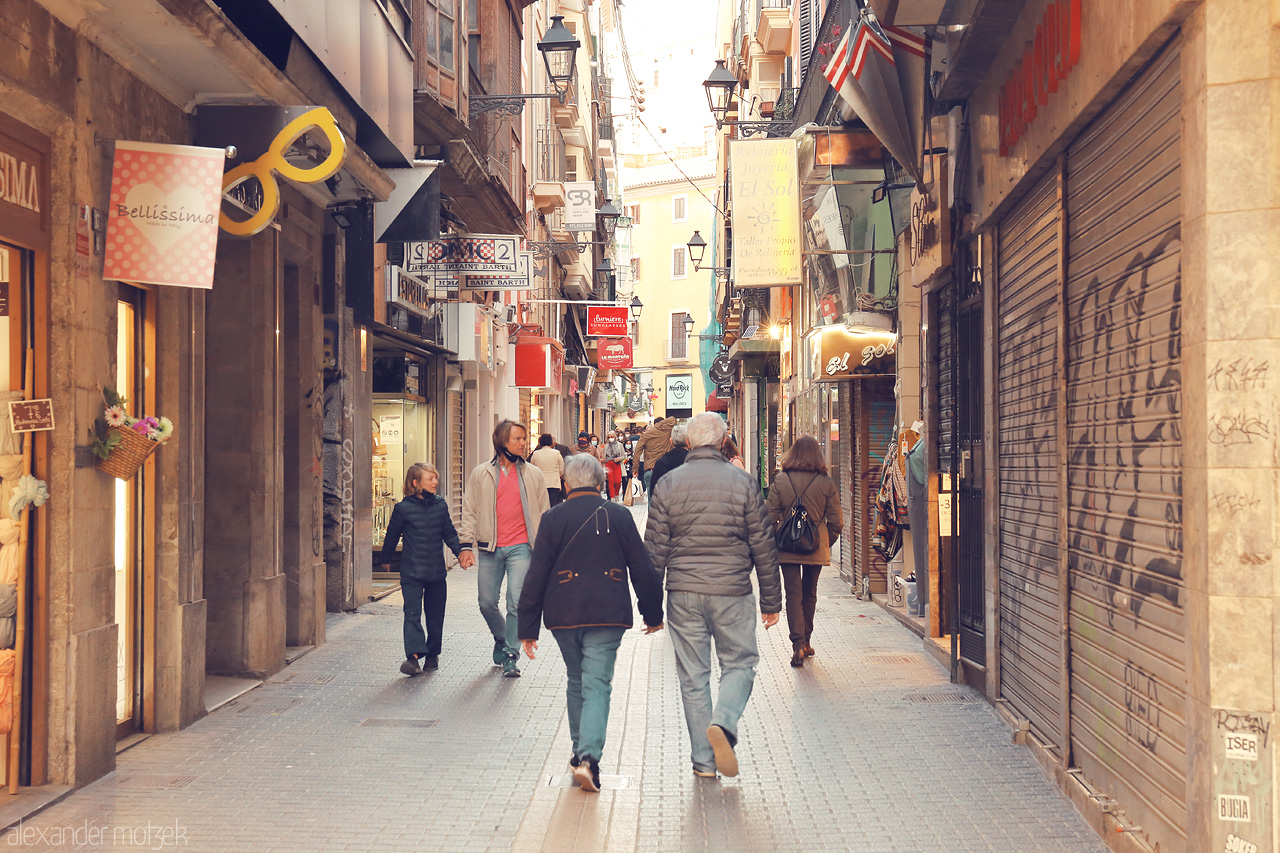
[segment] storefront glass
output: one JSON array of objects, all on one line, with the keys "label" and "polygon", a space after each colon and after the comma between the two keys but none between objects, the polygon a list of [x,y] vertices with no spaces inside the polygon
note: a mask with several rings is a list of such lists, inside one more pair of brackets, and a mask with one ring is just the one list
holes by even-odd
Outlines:
[{"label": "storefront glass", "polygon": [[393,507],[403,496],[404,477],[408,468],[414,463],[429,462],[436,464],[431,457],[431,450],[434,446],[434,409],[426,403],[392,395],[375,395],[372,405],[372,425],[373,466],[372,477],[373,501],[373,544],[375,549],[382,547]]}]

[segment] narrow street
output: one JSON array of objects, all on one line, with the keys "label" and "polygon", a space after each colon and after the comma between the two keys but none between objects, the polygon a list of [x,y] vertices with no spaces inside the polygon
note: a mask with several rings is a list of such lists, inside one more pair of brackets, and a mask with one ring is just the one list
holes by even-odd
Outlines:
[{"label": "narrow street", "polygon": [[[785,623],[760,636],[762,663],[741,731],[741,775],[709,781],[692,776],[672,650],[667,635],[628,634],[619,653],[600,795],[567,786],[568,732],[563,702],[564,670],[554,642],[545,634],[537,661],[524,661],[522,679],[504,679],[488,660],[490,642],[476,608],[475,573],[453,571],[440,670],[412,680],[402,676],[399,595],[328,619],[328,642],[262,685],[179,733],[153,736],[120,756],[117,770],[7,833],[3,844],[28,849],[164,849],[169,846],[201,851],[334,850],[653,850],[1017,851],[1103,851],[1104,846],[987,704],[966,688],[948,684],[945,672],[921,650],[919,640],[873,604],[855,600],[833,572],[822,582],[811,666],[791,669]],[[71,834],[78,829],[97,833],[99,843],[79,844]]]}]

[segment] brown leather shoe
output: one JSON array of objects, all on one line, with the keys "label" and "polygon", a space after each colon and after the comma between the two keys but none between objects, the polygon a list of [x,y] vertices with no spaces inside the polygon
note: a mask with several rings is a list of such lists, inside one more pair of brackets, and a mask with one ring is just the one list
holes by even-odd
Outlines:
[{"label": "brown leather shoe", "polygon": [[803,647],[798,647],[795,650],[791,659],[790,664],[792,667],[799,668],[804,666],[805,658]]},{"label": "brown leather shoe", "polygon": [[805,657],[812,657],[816,654],[812,646],[806,643],[803,648],[803,652]]}]

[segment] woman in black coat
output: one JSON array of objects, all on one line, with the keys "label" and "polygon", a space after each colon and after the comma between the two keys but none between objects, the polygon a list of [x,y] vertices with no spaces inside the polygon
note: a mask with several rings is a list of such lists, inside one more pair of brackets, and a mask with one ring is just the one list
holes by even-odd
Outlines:
[{"label": "woman in black coat", "polygon": [[[422,674],[423,668],[435,670],[438,666],[447,593],[443,546],[447,545],[455,555],[460,554],[461,546],[445,500],[436,495],[440,476],[434,466],[418,462],[408,468],[404,486],[404,499],[394,507],[382,549],[382,563],[388,572],[398,544],[403,537],[404,545],[400,563],[400,575],[404,604],[404,624],[403,631],[406,659],[399,669],[403,674],[414,676]],[[424,612],[426,624],[425,636],[422,624]]]},{"label": "woman in black coat", "polygon": [[662,587],[628,509],[600,498],[606,476],[598,459],[590,453],[576,455],[566,462],[564,474],[569,498],[543,515],[519,603],[519,635],[528,658],[535,658],[540,618],[552,632],[562,652],[568,673],[567,706],[574,753],[570,760],[575,779],[586,791],[599,792],[599,761],[604,747],[615,658],[625,630],[633,625],[633,609],[629,584],[634,587],[647,634],[663,628]]}]

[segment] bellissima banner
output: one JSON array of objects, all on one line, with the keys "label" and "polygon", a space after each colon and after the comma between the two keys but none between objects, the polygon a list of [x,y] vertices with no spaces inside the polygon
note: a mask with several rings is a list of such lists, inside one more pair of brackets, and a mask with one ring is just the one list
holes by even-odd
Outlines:
[{"label": "bellissima banner", "polygon": [[222,149],[122,141],[116,141],[104,261],[103,279],[210,289],[213,282],[225,155]]},{"label": "bellissima banner", "polygon": [[800,284],[802,272],[802,243],[800,225],[800,200],[797,170],[797,141],[791,138],[735,140],[731,142],[730,155],[733,244],[732,263],[734,284],[739,287],[787,286]]}]

